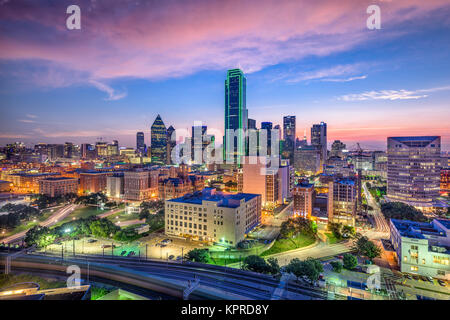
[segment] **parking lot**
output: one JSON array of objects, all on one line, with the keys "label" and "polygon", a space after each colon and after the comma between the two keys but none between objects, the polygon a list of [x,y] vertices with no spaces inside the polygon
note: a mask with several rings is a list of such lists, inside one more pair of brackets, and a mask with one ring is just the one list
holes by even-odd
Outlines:
[{"label": "parking lot", "polygon": [[[202,244],[181,239],[168,237],[163,234],[153,233],[135,242],[127,243],[122,243],[113,240],[97,239],[91,237],[78,240],[70,240],[48,246],[44,251],[56,254],[63,254],[69,256],[74,254],[87,254],[123,256],[139,256],[143,258],[164,259],[171,257],[175,260],[177,257],[182,255],[195,248],[203,248]],[[171,240],[166,243],[161,243],[165,239]]]}]

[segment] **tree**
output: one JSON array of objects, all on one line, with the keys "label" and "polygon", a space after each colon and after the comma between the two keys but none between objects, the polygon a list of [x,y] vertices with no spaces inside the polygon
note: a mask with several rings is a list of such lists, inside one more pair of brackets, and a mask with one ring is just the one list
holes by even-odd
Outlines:
[{"label": "tree", "polygon": [[268,264],[266,263],[265,259],[257,255],[249,255],[243,260],[242,269],[245,270],[261,273],[268,273],[270,268]]},{"label": "tree", "polygon": [[364,236],[360,236],[357,240],[354,246],[354,248],[356,251],[358,255],[367,257],[371,262],[375,258],[380,256],[381,254],[381,249],[374,243]]},{"label": "tree", "polygon": [[36,245],[41,248],[47,246],[51,244],[56,240],[57,234],[48,228],[47,227],[35,226],[26,233],[24,241],[29,246]]},{"label": "tree", "polygon": [[355,236],[356,235],[356,231],[354,227],[349,225],[346,225],[342,227],[342,233],[344,237],[349,237],[351,238]]},{"label": "tree", "polygon": [[195,248],[187,253],[185,257],[186,260],[196,262],[202,263],[206,263],[208,262],[210,258],[209,251],[206,249],[201,249]]},{"label": "tree", "polygon": [[344,254],[343,259],[343,267],[349,270],[353,270],[358,265],[358,261],[356,257],[351,254]]},{"label": "tree", "polygon": [[389,202],[381,204],[381,210],[386,219],[391,219],[408,220],[420,222],[426,222],[427,218],[423,214],[421,211],[412,206],[405,204],[401,202]]},{"label": "tree", "polygon": [[105,238],[109,238],[113,236],[114,234],[120,230],[120,227],[116,226],[114,223],[109,220],[105,218],[97,220],[95,220],[90,223],[89,226],[92,235],[99,237]]},{"label": "tree", "polygon": [[267,263],[269,267],[269,273],[273,275],[275,275],[279,273],[280,271],[280,267],[276,258],[269,258],[267,261]]},{"label": "tree", "polygon": [[303,261],[297,258],[293,258],[290,262],[285,268],[286,272],[294,274],[297,278],[305,276],[312,282],[317,281],[321,272],[323,272],[323,267],[319,260],[309,258]]},{"label": "tree", "polygon": [[342,223],[338,223],[330,222],[328,224],[328,229],[332,232],[333,236],[337,239],[342,239],[343,226]]},{"label": "tree", "polygon": [[331,263],[330,261],[330,265],[332,266],[334,272],[340,273],[342,271],[343,265],[340,261],[332,261]]}]

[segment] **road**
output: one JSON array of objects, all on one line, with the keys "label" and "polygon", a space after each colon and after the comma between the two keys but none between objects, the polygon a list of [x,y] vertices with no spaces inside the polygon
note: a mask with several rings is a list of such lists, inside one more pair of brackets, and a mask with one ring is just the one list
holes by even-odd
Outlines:
[{"label": "road", "polygon": [[112,215],[124,210],[123,208],[119,208],[119,209],[112,210],[102,214],[98,215],[99,218],[105,218]]},{"label": "road", "polygon": [[132,220],[124,221],[119,221],[114,224],[121,227],[123,227],[133,225],[144,223],[145,223],[145,219],[139,220],[140,219],[136,219]]},{"label": "road", "polygon": [[370,205],[373,209],[370,213],[374,218],[375,219],[376,227],[376,231],[386,234],[386,238],[390,237],[389,236],[390,230],[389,226],[384,217],[378,204],[372,196],[369,191],[367,187],[366,183],[363,184],[363,188],[367,201],[368,205]]},{"label": "road", "polygon": [[280,266],[287,265],[292,259],[297,258],[301,260],[305,260],[309,257],[317,259],[332,256],[339,255],[351,251],[351,243],[349,242],[333,244],[328,244],[321,242],[315,246],[305,249],[301,248],[297,250],[293,250],[276,254],[269,256],[270,257],[277,258]]},{"label": "road", "polygon": [[[71,204],[61,208],[56,211],[46,220],[40,223],[39,225],[45,227],[49,227],[53,225],[59,221],[63,219],[75,210],[78,206],[79,205]],[[16,242],[24,238],[28,230],[24,230],[24,231],[17,233],[6,238],[0,241],[2,242],[8,244],[6,243],[11,243]]]}]

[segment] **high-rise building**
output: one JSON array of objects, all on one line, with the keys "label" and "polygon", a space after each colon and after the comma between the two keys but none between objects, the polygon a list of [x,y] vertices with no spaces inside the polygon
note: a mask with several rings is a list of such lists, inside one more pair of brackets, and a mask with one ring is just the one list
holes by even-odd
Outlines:
[{"label": "high-rise building", "polygon": [[246,142],[245,133],[247,129],[248,121],[246,102],[246,79],[241,69],[233,69],[227,71],[227,78],[225,81],[225,120],[224,153],[224,157],[226,161],[240,164],[240,157],[245,156],[246,150]]},{"label": "high-rise building", "polygon": [[324,164],[327,158],[327,124],[323,122],[319,123],[321,124],[314,124],[312,128],[311,129],[311,145],[317,148],[317,149],[321,151],[321,164]]},{"label": "high-rise building", "polygon": [[314,185],[307,182],[302,182],[294,186],[293,191],[293,212],[295,216],[300,216],[311,220],[313,209],[313,203]]},{"label": "high-rise building", "polygon": [[285,154],[285,158],[286,158],[290,159],[292,163],[294,160],[294,153],[296,141],[296,117],[294,116],[287,116],[283,117],[283,132],[284,148],[283,150]]},{"label": "high-rise building", "polygon": [[438,136],[415,136],[413,137],[387,137],[387,144],[388,159],[387,172],[387,198],[392,201],[400,201],[421,208],[431,207],[439,195],[440,185],[441,153],[441,138]]},{"label": "high-rise building", "polygon": [[203,157],[205,150],[209,143],[207,140],[207,126],[192,126],[191,145],[191,159],[193,160],[193,164],[202,164],[204,161]]},{"label": "high-rise building", "polygon": [[252,129],[256,130],[256,120],[252,119],[249,118],[248,121],[248,129]]},{"label": "high-rise building", "polygon": [[67,158],[72,158],[74,151],[74,147],[73,143],[69,142],[66,142],[64,145],[64,157]]},{"label": "high-rise building", "polygon": [[355,179],[345,178],[339,178],[329,182],[328,203],[328,221],[338,223],[342,223],[345,225],[355,226],[355,222],[357,205],[357,185]]},{"label": "high-rise building", "polygon": [[171,125],[167,130],[167,140],[168,138],[167,146],[167,164],[173,164],[172,157],[172,149],[173,151],[176,147],[176,132],[175,128]]},{"label": "high-rise building", "polygon": [[[261,130],[266,130],[267,140],[267,155],[270,155],[271,153],[271,131],[273,127],[273,126],[272,122],[262,122],[261,125]],[[260,143],[262,143],[261,140],[260,138]]]},{"label": "high-rise building", "polygon": [[145,153],[145,139],[144,132],[137,132],[136,137],[136,146],[137,152],[144,156]]},{"label": "high-rise building", "polygon": [[321,159],[321,155],[320,150],[313,146],[304,146],[295,150],[294,159],[294,166],[295,170],[303,174],[308,174],[313,175],[320,171],[321,166],[320,165]]},{"label": "high-rise building", "polygon": [[343,158],[344,155],[343,152],[346,148],[346,145],[339,140],[335,140],[332,144],[330,153],[330,157],[336,157]]},{"label": "high-rise building", "polygon": [[89,160],[91,160],[95,158],[96,156],[96,151],[94,146],[86,143],[81,145],[81,155],[82,159]]},{"label": "high-rise building", "polygon": [[167,164],[167,131],[166,127],[159,114],[158,114],[154,122],[151,127],[151,154],[152,162],[163,164]]}]

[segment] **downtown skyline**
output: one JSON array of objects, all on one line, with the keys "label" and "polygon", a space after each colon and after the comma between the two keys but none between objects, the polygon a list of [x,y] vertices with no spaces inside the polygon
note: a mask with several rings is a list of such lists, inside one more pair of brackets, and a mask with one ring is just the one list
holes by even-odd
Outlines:
[{"label": "downtown skyline", "polygon": [[259,8],[242,3],[240,19],[234,17],[233,0],[224,4],[193,1],[182,3],[171,1],[158,4],[123,7],[127,2],[108,7],[105,1],[79,1],[83,21],[80,31],[65,30],[65,4],[51,6],[31,4],[27,7],[6,1],[0,4],[0,44],[4,49],[0,54],[0,145],[23,140],[29,147],[39,142],[60,143],[70,141],[75,143],[94,142],[101,136],[109,142],[116,138],[121,146],[134,147],[137,131],[145,132],[145,143],[149,146],[150,126],[159,113],[166,124],[187,130],[198,120],[211,129],[223,132],[224,84],[227,69],[241,67],[247,78],[247,101],[248,117],[256,120],[258,128],[266,120],[282,126],[283,116],[296,115],[296,137],[302,137],[305,130],[309,141],[311,125],[322,121],[328,124],[328,141],[341,140],[350,148],[358,142],[366,149],[386,149],[387,136],[436,135],[442,136],[442,151],[450,150],[449,106],[450,90],[450,64],[448,60],[450,21],[450,6],[443,1],[374,1],[381,7],[382,30],[368,30],[365,25],[367,1],[344,1],[338,5],[330,1],[322,1],[321,6],[300,1],[275,8],[275,2],[265,0]]}]

